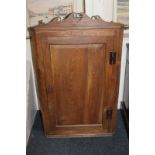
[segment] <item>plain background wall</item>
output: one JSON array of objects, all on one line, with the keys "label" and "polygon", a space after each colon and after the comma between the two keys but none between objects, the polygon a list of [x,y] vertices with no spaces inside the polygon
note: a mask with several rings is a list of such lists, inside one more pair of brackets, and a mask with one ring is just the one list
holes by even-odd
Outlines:
[{"label": "plain background wall", "polygon": [[74,11],[77,12],[82,12],[84,8],[83,9],[83,5],[84,1],[82,0],[74,0],[74,4],[73,8],[74,6]]},{"label": "plain background wall", "polygon": [[27,81],[25,82],[27,82],[26,99],[26,142],[28,142],[28,140],[31,130],[34,120],[38,107],[37,109],[38,102],[37,104],[36,99],[35,89],[33,77],[32,73],[33,74],[31,66],[31,64],[28,60],[26,63],[27,68],[26,66],[27,78],[26,76]]},{"label": "plain background wall", "polygon": [[[38,100],[36,92],[35,79],[33,67],[32,63],[31,48],[30,43],[30,39],[27,39],[26,42],[26,142],[28,142],[29,137],[32,127],[36,113],[39,108],[38,107],[39,103],[38,105]],[[27,13],[27,27],[29,27],[29,23],[28,12]],[[27,34],[28,36],[28,32],[27,30]]]},{"label": "plain background wall", "polygon": [[36,92],[36,88],[35,83],[34,74],[32,62],[31,55],[30,40],[26,40],[26,44],[27,48],[26,50],[27,52],[26,57],[27,55],[26,66],[26,94],[27,92],[26,97],[26,109],[27,107],[26,112],[26,140],[28,143],[28,140],[32,127],[36,113],[39,108],[38,107],[38,100]]},{"label": "plain background wall", "polygon": [[112,21],[113,19],[114,12],[113,14],[113,12],[114,8],[113,10],[114,4],[114,0],[85,0],[86,8],[86,14],[90,16],[96,15],[100,15],[102,18],[103,19],[107,21]]}]

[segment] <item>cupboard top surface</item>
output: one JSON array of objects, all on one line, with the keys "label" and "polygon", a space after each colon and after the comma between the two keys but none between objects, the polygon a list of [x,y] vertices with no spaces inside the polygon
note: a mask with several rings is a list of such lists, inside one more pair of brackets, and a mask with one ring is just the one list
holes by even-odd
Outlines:
[{"label": "cupboard top surface", "polygon": [[111,22],[107,22],[103,20],[98,16],[94,16],[91,18],[85,14],[83,13],[77,14],[79,13],[72,13],[68,15],[65,19],[61,20],[57,17],[51,20],[49,23],[45,24],[38,25],[30,28],[32,30],[37,30],[35,31],[44,30],[56,30],[73,29],[86,29],[103,28],[123,28],[123,24]]}]

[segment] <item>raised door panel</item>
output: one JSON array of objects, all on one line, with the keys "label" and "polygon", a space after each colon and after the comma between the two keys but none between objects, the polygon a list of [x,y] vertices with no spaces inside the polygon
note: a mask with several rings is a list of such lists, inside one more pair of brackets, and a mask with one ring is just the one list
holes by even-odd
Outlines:
[{"label": "raised door panel", "polygon": [[[81,127],[87,129],[90,127],[101,131],[104,125],[102,117],[103,117],[103,99],[104,93],[103,95],[104,84],[103,86],[104,78],[105,51],[105,44],[86,44],[82,45],[50,45],[50,65],[52,74],[51,81],[53,91],[47,95],[54,97],[54,102],[49,101],[49,107],[53,107],[50,112],[55,114],[54,121],[50,122],[53,123],[51,130],[56,131],[61,129],[65,131],[76,130],[80,129]],[[56,104],[53,106],[51,105]]]}]

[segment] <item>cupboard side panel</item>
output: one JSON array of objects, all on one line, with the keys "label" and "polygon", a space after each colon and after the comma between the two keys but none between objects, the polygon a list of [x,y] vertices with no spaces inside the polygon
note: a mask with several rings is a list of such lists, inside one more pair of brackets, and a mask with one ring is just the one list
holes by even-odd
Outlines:
[{"label": "cupboard side panel", "polygon": [[37,87],[37,91],[39,99],[39,101],[40,105],[39,105],[41,112],[41,114],[43,122],[44,130],[45,134],[47,134],[50,130],[50,124],[48,120],[49,120],[49,116],[48,109],[47,105],[44,103],[47,103],[47,97],[45,84],[44,69],[44,62],[42,52],[42,47],[41,45],[42,43],[39,36],[32,30],[30,30],[30,33],[32,37],[31,43],[32,53],[32,57],[34,68],[35,74],[37,81],[36,80]]},{"label": "cupboard side panel", "polygon": [[111,127],[111,132],[115,132],[116,126],[117,110],[118,97],[119,93],[120,76],[121,62],[122,50],[123,34],[123,29],[116,29],[115,32],[116,34],[114,40],[115,38],[114,43],[114,48],[116,51],[117,52],[116,63],[114,67],[115,71],[114,73],[116,74],[114,74],[116,77],[116,81],[115,79],[116,86],[114,100],[113,104],[114,110],[114,112],[112,118],[113,118],[111,124],[112,122]]},{"label": "cupboard side panel", "polygon": [[[109,40],[107,45],[106,54],[106,70],[105,68],[106,76],[106,81],[105,79],[106,86],[105,91],[106,89],[105,96],[105,101],[107,106],[106,106],[104,111],[105,115],[104,114],[105,118],[103,119],[106,119],[106,114],[107,110],[112,110],[112,117],[111,119],[107,119],[107,123],[106,127],[108,132],[113,132],[115,131],[116,123],[117,104],[118,100],[119,86],[120,69],[121,53],[121,46],[120,44],[122,39],[121,37],[123,36],[119,35],[120,30],[115,30],[115,34],[113,38],[109,38],[108,40]],[[116,63],[114,64],[110,64],[109,61],[110,53],[111,51],[115,51],[116,53]]]}]

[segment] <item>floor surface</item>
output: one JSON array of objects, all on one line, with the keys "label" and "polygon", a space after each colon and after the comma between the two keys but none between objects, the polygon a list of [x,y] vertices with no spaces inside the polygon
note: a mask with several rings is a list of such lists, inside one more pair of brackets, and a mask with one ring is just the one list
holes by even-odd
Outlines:
[{"label": "floor surface", "polygon": [[27,147],[27,155],[129,155],[128,151],[129,147],[127,135],[125,130],[120,111],[118,112],[117,123],[117,129],[115,134],[111,137],[103,137],[83,138],[46,138],[43,133],[42,123],[41,122],[40,113],[38,112],[36,116],[36,117],[29,141]]}]

